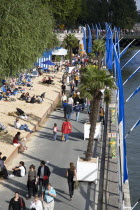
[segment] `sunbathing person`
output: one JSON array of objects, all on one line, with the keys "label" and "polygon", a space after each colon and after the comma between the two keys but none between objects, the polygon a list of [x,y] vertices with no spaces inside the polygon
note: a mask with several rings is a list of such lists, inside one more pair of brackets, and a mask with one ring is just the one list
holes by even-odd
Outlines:
[{"label": "sunbathing person", "polygon": [[36,102],[36,98],[35,95],[33,96],[32,97],[30,101],[30,103],[35,103]]},{"label": "sunbathing person", "polygon": [[39,96],[36,96],[36,102],[38,103],[42,103],[43,99]]},{"label": "sunbathing person", "polygon": [[26,94],[24,93],[22,93],[19,99],[22,100],[26,100]]},{"label": "sunbathing person", "polygon": [[19,121],[19,119],[16,119],[14,123],[14,127],[17,129],[22,130],[24,130],[31,133],[34,132],[29,129],[27,124],[25,124],[21,125]]},{"label": "sunbathing person", "polygon": [[4,133],[8,133],[8,132],[5,126],[1,123],[0,124],[0,131],[4,131]]},{"label": "sunbathing person", "polygon": [[42,83],[46,83],[47,81],[46,77],[45,77],[42,79]]},{"label": "sunbathing person", "polygon": [[28,91],[25,95],[26,99],[25,99],[27,103],[30,103],[31,98],[29,94],[29,93]]}]

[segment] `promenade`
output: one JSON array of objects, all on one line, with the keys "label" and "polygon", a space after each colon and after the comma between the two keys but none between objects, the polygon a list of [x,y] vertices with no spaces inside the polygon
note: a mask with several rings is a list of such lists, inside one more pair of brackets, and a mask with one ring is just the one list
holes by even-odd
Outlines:
[{"label": "promenade", "polygon": [[[81,182],[79,189],[75,191],[74,197],[72,201],[69,200],[68,189],[66,175],[66,169],[68,168],[71,161],[76,164],[77,156],[83,156],[86,149],[87,141],[83,141],[83,131],[84,123],[88,116],[86,113],[80,113],[80,121],[78,122],[75,121],[75,113],[73,113],[71,122],[73,127],[73,131],[70,135],[70,140],[67,142],[61,142],[61,131],[58,132],[58,140],[54,142],[52,139],[52,127],[56,122],[60,131],[62,123],[64,120],[63,115],[63,111],[58,110],[53,112],[49,117],[47,121],[40,129],[31,139],[28,143],[28,149],[24,154],[19,154],[12,164],[8,169],[11,170],[12,166],[18,165],[19,161],[24,161],[28,171],[28,169],[31,164],[35,165],[37,170],[41,160],[49,161],[48,165],[51,170],[50,182],[56,190],[57,194],[55,201],[55,210],[88,210],[95,209],[94,203],[95,197],[95,186],[93,183]],[[14,177],[7,180],[2,180],[0,184],[0,210],[7,210],[9,201],[13,196],[15,191],[19,191],[20,195],[25,199],[28,208],[29,210],[30,200],[26,201],[25,197],[27,193],[26,180],[27,182],[27,175],[22,178]]]}]

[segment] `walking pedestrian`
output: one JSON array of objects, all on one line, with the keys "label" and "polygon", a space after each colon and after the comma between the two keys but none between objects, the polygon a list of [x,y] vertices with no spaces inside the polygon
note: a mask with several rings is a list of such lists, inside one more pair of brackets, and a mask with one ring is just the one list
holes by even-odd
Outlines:
[{"label": "walking pedestrian", "polygon": [[33,210],[43,210],[43,208],[42,203],[39,199],[37,194],[34,198],[34,201],[31,201],[30,209]]},{"label": "walking pedestrian", "polygon": [[77,74],[75,77],[75,86],[77,87],[78,86],[79,76]]},{"label": "walking pedestrian", "polygon": [[52,187],[50,183],[49,183],[47,187],[47,190],[46,188],[42,195],[42,198],[44,210],[54,210],[54,199],[56,196],[56,192],[54,188]]},{"label": "walking pedestrian", "polygon": [[74,182],[77,178],[76,167],[75,168],[74,163],[71,162],[70,164],[70,168],[67,169],[67,173],[66,174],[68,181],[69,192],[70,200],[72,200],[74,192]]},{"label": "walking pedestrian", "polygon": [[80,120],[79,119],[79,116],[81,108],[81,105],[80,107],[79,102],[76,102],[76,104],[74,108],[74,110],[76,114],[76,121]]},{"label": "walking pedestrian", "polygon": [[71,105],[72,111],[73,113],[73,107],[74,101],[72,97],[72,95],[70,95],[70,97],[68,99],[68,104]]},{"label": "walking pedestrian", "polygon": [[66,90],[66,85],[63,81],[61,88],[62,88],[62,95],[65,94]]},{"label": "walking pedestrian", "polygon": [[42,190],[46,188],[49,182],[49,177],[51,173],[49,168],[46,164],[45,166],[46,162],[42,160],[40,163],[40,167],[39,165],[37,176],[38,176],[38,186],[39,184],[38,195],[41,196],[42,194]]},{"label": "walking pedestrian", "polygon": [[15,195],[10,201],[8,210],[21,210],[24,209],[22,210],[26,209],[26,206],[23,198],[19,196],[19,193],[17,192],[15,192]]},{"label": "walking pedestrian", "polygon": [[100,123],[102,120],[104,125],[104,110],[101,106],[99,112],[99,119]]},{"label": "walking pedestrian", "polygon": [[35,196],[36,192],[36,188],[37,178],[37,174],[35,168],[36,167],[32,164],[29,168],[28,175],[27,185],[28,191],[28,198],[26,199],[30,199],[32,195]]},{"label": "walking pedestrian", "polygon": [[66,118],[69,120],[71,120],[72,106],[70,104],[66,104],[68,105],[65,107],[66,114]]},{"label": "walking pedestrian", "polygon": [[90,101],[91,100],[87,99],[87,113],[90,114]]},{"label": "walking pedestrian", "polygon": [[65,119],[66,117],[66,107],[68,104],[66,100],[63,102],[64,117]]},{"label": "walking pedestrian", "polygon": [[62,130],[62,136],[63,134],[66,142],[69,140],[69,135],[72,131],[72,126],[70,122],[69,122],[67,118],[64,123],[63,121],[61,132]]},{"label": "walking pedestrian", "polygon": [[54,123],[53,130],[53,140],[55,141],[57,137],[57,134],[58,128],[56,123]]}]

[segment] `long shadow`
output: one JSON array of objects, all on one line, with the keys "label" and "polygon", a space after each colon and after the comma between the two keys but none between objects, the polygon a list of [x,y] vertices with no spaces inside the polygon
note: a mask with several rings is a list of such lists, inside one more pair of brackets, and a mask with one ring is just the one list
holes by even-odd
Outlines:
[{"label": "long shadow", "polygon": [[[10,185],[6,183],[1,183],[1,185],[10,190],[13,192],[16,192],[17,190],[17,188]],[[24,197],[26,197],[27,191],[28,190],[18,189],[19,194],[23,196]],[[21,184],[17,185],[20,186],[20,185]]]},{"label": "long shadow", "polygon": [[55,189],[57,193],[57,195],[58,195],[63,198],[67,200],[70,200],[65,196],[63,196],[64,194],[68,196],[70,194],[67,194],[63,191],[59,189],[56,189],[55,187]]},{"label": "long shadow", "polygon": [[21,156],[24,156],[29,158],[40,162],[41,160],[40,159],[33,156],[29,155],[25,153],[22,153]]},{"label": "long shadow", "polygon": [[68,169],[64,168],[61,168],[57,166],[52,164],[53,163],[49,163],[49,166],[53,167],[52,168],[52,173],[53,173],[61,177],[66,178],[66,170]]},{"label": "long shadow", "polygon": [[80,186],[80,192],[83,197],[86,201],[85,209],[88,210],[89,208],[89,206],[91,206],[93,201],[90,200],[91,187],[91,183],[87,183],[87,190],[84,190],[84,185],[83,187],[81,183]]}]

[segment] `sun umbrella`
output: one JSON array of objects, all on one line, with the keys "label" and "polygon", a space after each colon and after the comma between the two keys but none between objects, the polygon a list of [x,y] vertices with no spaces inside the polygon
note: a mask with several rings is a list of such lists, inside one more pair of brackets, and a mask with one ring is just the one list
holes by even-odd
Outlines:
[{"label": "sun umbrella", "polygon": [[56,65],[54,63],[49,60],[42,62],[43,64],[50,65]]}]

